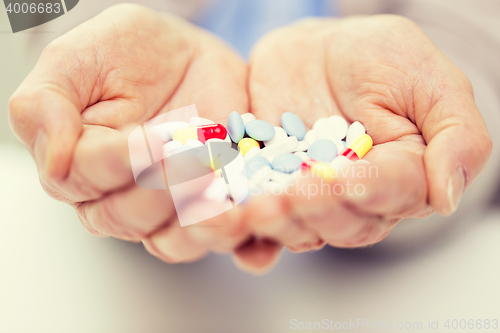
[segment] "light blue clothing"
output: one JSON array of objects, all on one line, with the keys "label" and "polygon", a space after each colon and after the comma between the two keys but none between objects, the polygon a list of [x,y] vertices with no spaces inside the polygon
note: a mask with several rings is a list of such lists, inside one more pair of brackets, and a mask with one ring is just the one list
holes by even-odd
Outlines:
[{"label": "light blue clothing", "polygon": [[334,5],[335,1],[329,0],[214,0],[212,6],[200,14],[198,19],[194,21],[194,23],[218,35],[229,43],[241,53],[245,57],[247,57],[252,47],[257,40],[265,34],[277,28],[288,24],[296,20],[307,17],[336,16],[337,11]]}]

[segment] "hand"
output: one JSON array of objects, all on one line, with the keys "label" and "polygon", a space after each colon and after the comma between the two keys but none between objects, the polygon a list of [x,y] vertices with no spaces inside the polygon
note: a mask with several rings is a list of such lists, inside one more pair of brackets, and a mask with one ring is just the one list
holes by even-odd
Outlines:
[{"label": "hand", "polygon": [[[317,118],[338,114],[352,122],[357,120],[364,124],[376,146],[364,157],[378,168],[378,177],[359,179],[341,175],[332,185],[346,186],[347,182],[363,184],[365,191],[363,195],[324,195],[298,192],[294,195],[264,196],[253,201],[248,208],[247,223],[263,238],[273,239],[296,252],[320,248],[324,241],[333,246],[344,247],[357,247],[375,243],[383,239],[402,218],[427,216],[434,210],[443,215],[448,215],[455,211],[465,189],[481,171],[487,162],[493,144],[475,104],[471,85],[466,76],[439,51],[417,25],[403,17],[383,15],[369,17],[355,17],[343,19],[311,19],[274,31],[260,41],[251,54],[249,84],[252,112],[258,117],[278,126],[282,112],[289,111],[301,116],[309,129]],[[319,179],[306,179],[301,183],[321,185]]]},{"label": "hand", "polygon": [[231,110],[247,111],[246,75],[247,69],[243,61],[217,39],[190,24],[172,16],[161,15],[137,5],[119,5],[111,8],[51,43],[44,51],[34,69],[14,94],[9,104],[11,127],[32,154],[36,162],[42,185],[48,194],[73,206],[86,229],[97,235],[110,236],[132,241],[143,241],[151,252],[165,261],[174,262],[195,260],[211,249],[211,244],[219,244],[218,251],[229,251],[249,236],[236,226],[231,229],[232,218],[227,222],[229,214],[219,217],[229,227],[212,230],[210,242],[195,241],[189,233],[195,229],[179,228],[169,191],[142,189],[135,184],[130,165],[128,147],[128,131],[161,113],[191,104],[197,105],[200,116],[224,123]]}]

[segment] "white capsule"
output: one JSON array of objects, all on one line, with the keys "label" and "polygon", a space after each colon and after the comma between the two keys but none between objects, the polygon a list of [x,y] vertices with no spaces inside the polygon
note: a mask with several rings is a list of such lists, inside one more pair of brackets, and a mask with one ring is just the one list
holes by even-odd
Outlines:
[{"label": "white capsule", "polygon": [[175,150],[183,146],[182,142],[177,140],[167,142],[164,146],[163,144],[163,158],[165,158],[171,156]]},{"label": "white capsule", "polygon": [[359,122],[358,121],[354,121],[349,127],[347,134],[346,140],[346,144],[348,144],[358,136],[366,133],[365,127]]},{"label": "white capsule", "polygon": [[188,122],[178,121],[173,121],[169,122],[166,122],[153,126],[146,131],[155,135],[161,140],[165,142],[171,141],[174,135],[177,130],[190,127],[190,125]]},{"label": "white capsule", "polygon": [[316,130],[313,129],[308,131],[307,132],[303,140],[303,141],[307,141],[309,144],[310,145],[314,143],[314,142],[318,140],[318,139],[317,135]]},{"label": "white capsule", "polygon": [[283,128],[278,126],[274,126],[275,131],[275,135],[271,140],[265,141],[264,140],[264,144],[266,147],[276,143],[287,138],[288,136],[286,132]]},{"label": "white capsule", "polygon": [[287,138],[276,143],[270,146],[268,146],[260,150],[258,154],[256,154],[266,158],[272,163],[273,159],[277,156],[282,154],[291,153],[298,145],[298,141],[296,137],[287,137]]},{"label": "white capsule", "polygon": [[201,126],[199,125],[204,125],[215,124],[215,122],[211,120],[205,118],[197,117],[191,117],[190,120],[190,125]]},{"label": "white capsule", "polygon": [[249,122],[253,120],[256,120],[256,117],[251,113],[243,113],[245,114],[241,114],[242,120],[243,118],[244,125],[245,125]]},{"label": "white capsule", "polygon": [[245,163],[246,163],[255,156],[259,153],[260,149],[259,147],[254,147],[247,151],[247,152],[243,157]]}]

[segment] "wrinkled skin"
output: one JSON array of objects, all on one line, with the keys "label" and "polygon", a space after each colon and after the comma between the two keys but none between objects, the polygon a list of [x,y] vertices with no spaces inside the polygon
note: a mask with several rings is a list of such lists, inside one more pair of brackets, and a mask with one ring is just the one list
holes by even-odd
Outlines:
[{"label": "wrinkled skin", "polygon": [[[234,254],[236,264],[244,270],[263,272],[276,263],[283,245],[296,252],[319,249],[326,243],[341,247],[354,247],[372,244],[383,239],[403,217],[425,217],[434,210],[446,216],[454,211],[464,190],[484,167],[491,150],[491,141],[475,104],[471,86],[465,75],[443,56],[415,24],[404,18],[393,16],[356,17],[339,20],[311,19],[274,31],[256,44],[248,66],[228,47],[211,35],[175,17],[159,14],[136,5],[120,5],[111,8],[50,44],[41,56],[35,68],[14,94],[9,105],[11,126],[35,158],[42,185],[48,194],[73,206],[85,227],[94,234],[144,242],[146,249],[164,261],[173,263],[197,260],[211,251]],[[286,195],[262,195],[221,215],[191,227],[179,228],[169,191],[141,189],[133,182],[126,139],[130,129],[159,114],[195,103],[200,116],[224,123],[230,111],[250,112],[278,126],[281,112],[296,112],[310,128],[317,118],[339,113],[349,120],[362,122],[376,145],[365,157],[377,167],[377,177],[357,179],[348,175],[339,177],[327,187],[363,184],[363,195],[316,195],[299,191]],[[192,211],[210,209],[210,203],[200,199],[191,201]],[[323,184],[319,178],[305,177],[299,182],[306,187]]]}]

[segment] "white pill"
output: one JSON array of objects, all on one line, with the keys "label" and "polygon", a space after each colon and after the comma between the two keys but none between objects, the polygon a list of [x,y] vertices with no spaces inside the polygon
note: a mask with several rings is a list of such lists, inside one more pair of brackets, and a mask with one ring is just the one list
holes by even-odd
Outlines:
[{"label": "white pill", "polygon": [[328,118],[324,123],[320,124],[316,130],[318,139],[327,139],[331,140],[335,142],[340,141],[346,136],[348,128],[347,122],[340,116],[335,115]]},{"label": "white pill", "polygon": [[163,158],[165,158],[171,156],[176,149],[181,147],[183,146],[182,142],[177,140],[167,142],[164,146],[163,144]]},{"label": "white pill", "polygon": [[273,159],[277,156],[282,154],[291,153],[298,145],[298,141],[296,137],[287,137],[287,138],[276,143],[270,146],[268,146],[260,150],[258,154],[256,154],[266,158],[272,163]]},{"label": "white pill", "polygon": [[332,128],[333,132],[336,134],[337,138],[339,141],[345,138],[347,134],[348,129],[348,125],[346,120],[341,116],[335,115],[331,116],[327,119],[327,125]]},{"label": "white pill", "polygon": [[325,123],[326,123],[327,118],[325,117],[317,119],[313,125],[312,129],[315,130],[319,127],[323,125]]},{"label": "white pill", "polygon": [[313,129],[308,131],[307,132],[303,140],[309,142],[310,145],[316,141],[318,140],[318,139],[317,135],[316,130]]},{"label": "white pill", "polygon": [[229,134],[227,134],[225,139],[223,140],[226,142],[232,142],[231,138],[230,138]]},{"label": "white pill", "polygon": [[251,113],[243,113],[245,114],[241,114],[242,120],[243,118],[244,125],[245,125],[249,122],[253,120],[256,120],[256,117]]},{"label": "white pill", "polygon": [[366,133],[365,127],[359,122],[357,120],[350,125],[347,133],[346,144],[348,144],[358,136]]},{"label": "white pill", "polygon": [[286,132],[283,128],[278,126],[274,126],[275,131],[275,135],[271,140],[265,141],[264,140],[264,144],[266,147],[268,146],[276,143],[287,138],[288,136]]},{"label": "white pill", "polygon": [[202,144],[199,140],[193,139],[188,139],[184,144],[184,146],[191,147],[189,148],[194,148],[203,146],[203,142]]},{"label": "white pill", "polygon": [[250,180],[254,185],[258,184],[262,184],[270,180],[272,175],[273,175],[273,171],[271,167],[269,166],[264,166],[254,173],[250,179]]},{"label": "white pill", "polygon": [[182,146],[177,148],[176,148],[171,151],[169,157],[174,155],[188,150],[192,148],[187,146]]},{"label": "white pill", "polygon": [[337,172],[343,172],[345,175],[347,171],[348,173],[348,168],[353,165],[355,163],[346,157],[341,155],[342,156],[338,156],[329,164],[334,168],[336,168]]},{"label": "white pill", "polygon": [[298,146],[292,151],[295,152],[304,152],[308,149],[310,145],[308,141],[299,141]]},{"label": "white pill", "polygon": [[243,157],[245,163],[246,163],[255,156],[259,153],[260,149],[259,147],[254,147],[252,148],[246,152],[246,153]]},{"label": "white pill", "polygon": [[215,138],[211,138],[213,139],[206,140],[206,144],[209,143],[217,143],[226,142],[226,141],[221,139]]},{"label": "white pill", "polygon": [[215,122],[211,120],[205,118],[197,117],[191,117],[190,120],[190,125],[201,126],[199,125],[204,125],[215,124]]},{"label": "white pill", "polygon": [[204,198],[217,202],[224,202],[228,197],[228,189],[223,177],[218,177],[213,180],[211,184],[207,187],[203,193]]},{"label": "white pill", "polygon": [[271,181],[279,183],[284,186],[286,186],[294,182],[300,175],[301,171],[297,170],[289,174],[276,171],[274,171],[271,177]]},{"label": "white pill", "polygon": [[153,126],[146,131],[152,133],[165,142],[172,140],[174,135],[177,130],[189,127],[191,125],[187,122],[179,121],[172,121],[163,123]]},{"label": "white pill", "polygon": [[304,161],[311,159],[307,156],[307,153],[300,151],[293,153],[298,156]]}]

